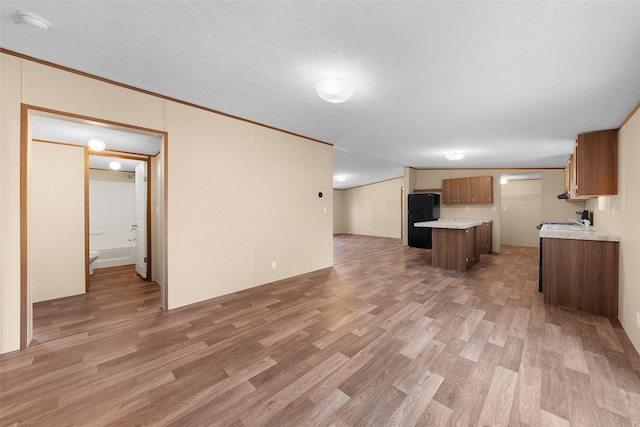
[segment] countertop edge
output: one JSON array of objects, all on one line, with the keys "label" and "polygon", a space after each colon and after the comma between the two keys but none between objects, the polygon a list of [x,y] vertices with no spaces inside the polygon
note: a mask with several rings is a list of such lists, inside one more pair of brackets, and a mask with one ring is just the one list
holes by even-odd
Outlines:
[{"label": "countertop edge", "polygon": [[478,220],[468,221],[458,221],[441,220],[437,221],[430,221],[414,223],[415,227],[437,228],[446,229],[467,229],[482,225],[482,221]]}]

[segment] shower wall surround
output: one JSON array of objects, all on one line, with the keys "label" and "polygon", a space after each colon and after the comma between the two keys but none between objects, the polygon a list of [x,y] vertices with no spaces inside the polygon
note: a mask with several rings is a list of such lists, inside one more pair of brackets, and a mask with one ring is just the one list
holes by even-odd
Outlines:
[{"label": "shower wall surround", "polygon": [[95,250],[117,246],[124,246],[135,244],[135,233],[132,229],[132,225],[136,223],[135,218],[135,187],[133,173],[97,170],[90,170],[89,177],[89,201],[90,249]]}]

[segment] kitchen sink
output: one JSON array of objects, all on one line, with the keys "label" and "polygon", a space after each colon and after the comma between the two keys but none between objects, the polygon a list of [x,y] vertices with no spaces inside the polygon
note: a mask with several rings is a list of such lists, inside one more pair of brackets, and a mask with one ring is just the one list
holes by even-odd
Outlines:
[{"label": "kitchen sink", "polygon": [[585,227],[577,225],[559,224],[554,224],[552,225],[546,225],[546,229],[551,230],[573,230],[586,231]]}]

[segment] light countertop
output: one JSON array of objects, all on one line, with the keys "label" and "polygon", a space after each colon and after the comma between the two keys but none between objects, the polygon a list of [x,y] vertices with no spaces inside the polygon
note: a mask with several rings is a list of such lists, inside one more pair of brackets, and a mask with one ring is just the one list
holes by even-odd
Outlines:
[{"label": "light countertop", "polygon": [[619,242],[621,237],[596,229],[598,228],[590,227],[587,229],[578,225],[566,225],[544,224],[539,233],[539,238],[553,238],[562,239],[585,240],[602,241]]},{"label": "light countertop", "polygon": [[415,227],[442,228],[453,229],[468,229],[473,227],[482,225],[483,221],[471,219],[467,220],[451,219],[440,219],[437,221],[433,221],[419,222],[414,224]]},{"label": "light countertop", "polygon": [[493,222],[493,219],[479,219],[459,218],[440,218],[439,221],[460,221],[467,222],[480,221],[483,223]]}]

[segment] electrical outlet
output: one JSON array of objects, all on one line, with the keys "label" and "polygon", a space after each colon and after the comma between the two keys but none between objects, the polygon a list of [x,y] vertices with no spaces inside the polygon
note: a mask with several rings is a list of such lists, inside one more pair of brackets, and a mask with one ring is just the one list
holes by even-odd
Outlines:
[{"label": "electrical outlet", "polygon": [[277,264],[276,261],[272,261],[272,269],[276,269],[277,268]]},{"label": "electrical outlet", "polygon": [[639,327],[640,329],[640,312],[637,312],[637,327]]}]

